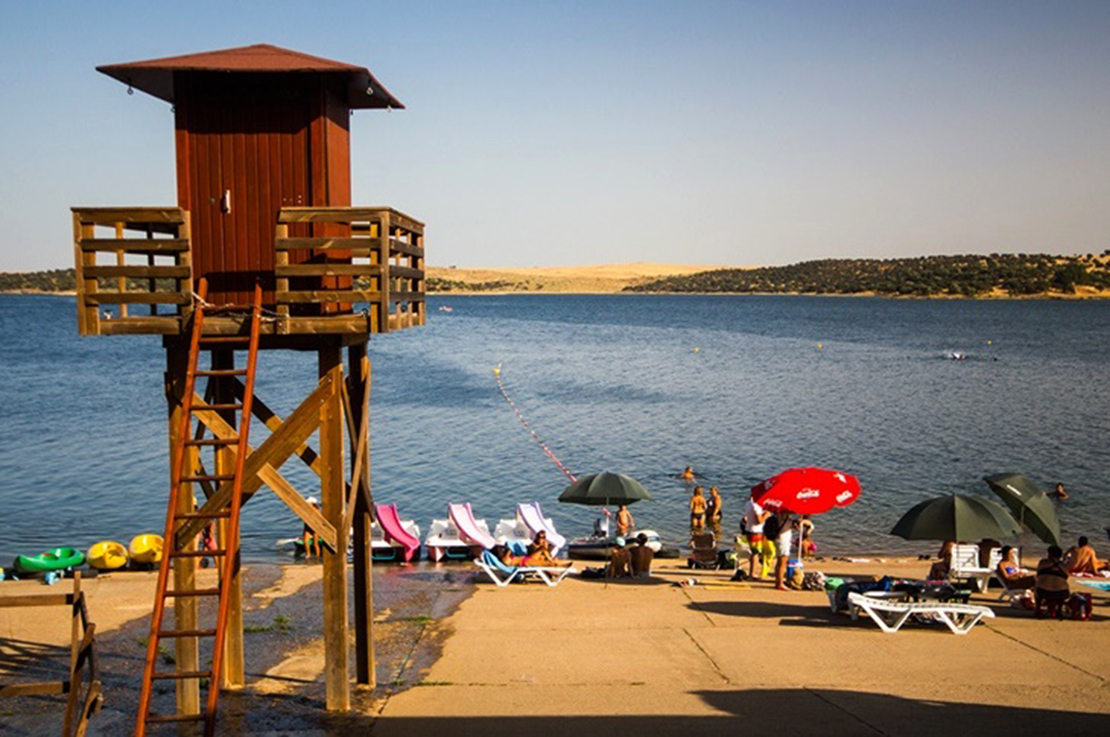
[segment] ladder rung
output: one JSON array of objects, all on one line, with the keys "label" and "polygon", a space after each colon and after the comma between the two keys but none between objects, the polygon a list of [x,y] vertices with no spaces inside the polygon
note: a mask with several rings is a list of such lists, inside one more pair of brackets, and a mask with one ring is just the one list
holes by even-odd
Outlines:
[{"label": "ladder rung", "polygon": [[226,549],[206,550],[201,550],[192,550],[170,551],[170,557],[213,557],[226,555]]},{"label": "ladder rung", "polygon": [[215,344],[240,344],[249,343],[249,336],[231,335],[215,335],[211,336],[203,336],[199,339],[202,344],[206,343]]},{"label": "ladder rung", "polygon": [[196,589],[174,590],[168,590],[164,593],[168,597],[188,597],[211,596],[217,596],[221,593],[219,588],[211,588],[209,589]]},{"label": "ladder rung", "polygon": [[153,673],[152,678],[156,680],[177,679],[202,678],[206,678],[211,676],[211,671],[180,671],[176,672],[157,672]]},{"label": "ladder rung", "polygon": [[246,375],[247,371],[244,369],[221,369],[219,370],[199,370],[194,372],[194,375],[200,377],[212,377],[235,376],[239,376]]},{"label": "ladder rung", "polygon": [[150,714],[145,718],[145,722],[160,723],[185,722],[196,721],[205,721],[205,714],[175,715],[162,715]]},{"label": "ladder rung", "polygon": [[185,446],[225,446],[236,445],[239,441],[238,437],[232,438],[219,438],[211,439],[189,440],[185,441]]},{"label": "ladder rung", "polygon": [[235,479],[235,474],[201,474],[199,475],[194,475],[182,476],[180,479],[181,482],[218,481],[223,481]]},{"label": "ladder rung", "polygon": [[193,412],[206,410],[215,411],[228,411],[241,410],[244,406],[241,404],[203,404],[199,405],[194,405],[189,408]]},{"label": "ladder rung", "polygon": [[225,510],[227,509],[214,512],[205,512],[201,511],[195,512],[180,512],[176,514],[177,519],[205,519],[230,518],[230,510]]},{"label": "ladder rung", "polygon": [[217,630],[213,629],[194,630],[173,630],[159,631],[158,636],[162,638],[197,637],[204,637],[215,636]]}]

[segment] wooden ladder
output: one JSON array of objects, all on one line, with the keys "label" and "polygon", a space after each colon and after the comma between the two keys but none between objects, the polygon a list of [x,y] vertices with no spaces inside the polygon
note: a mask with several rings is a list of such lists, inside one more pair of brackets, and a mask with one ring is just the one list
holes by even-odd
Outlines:
[{"label": "wooden ladder", "polygon": [[[137,719],[136,736],[143,737],[149,725],[161,723],[203,722],[206,737],[214,736],[219,692],[219,682],[230,603],[229,585],[238,562],[239,523],[258,348],[262,306],[262,286],[256,286],[252,306],[213,306],[206,303],[207,281],[200,279],[197,304],[194,312],[183,399],[181,427],[175,439],[170,493],[161,559]],[[177,681],[183,679],[208,680],[207,701],[201,714],[157,714],[150,712],[155,681]],[[162,638],[213,637],[211,669],[158,671],[159,647]],[[218,597],[218,612],[214,627],[206,629],[163,628],[167,600],[176,597]],[[169,587],[173,567],[182,559],[213,557],[219,570],[218,587],[208,589],[174,590]],[[193,482],[212,483],[217,487],[231,482],[232,492],[228,506],[212,512],[179,512],[178,503],[182,486]],[[241,377],[245,387],[240,404],[194,403],[196,378]],[[190,446],[236,447],[235,473],[209,473],[185,468]],[[219,549],[197,549],[192,540],[177,542],[177,532],[180,525],[194,519],[227,519],[226,532]],[[192,432],[195,414],[204,411],[237,412],[238,435],[227,438],[205,440]],[[246,311],[250,311],[250,336],[203,336],[206,313]],[[244,369],[197,370],[199,355],[207,347],[247,350],[247,363]]]}]

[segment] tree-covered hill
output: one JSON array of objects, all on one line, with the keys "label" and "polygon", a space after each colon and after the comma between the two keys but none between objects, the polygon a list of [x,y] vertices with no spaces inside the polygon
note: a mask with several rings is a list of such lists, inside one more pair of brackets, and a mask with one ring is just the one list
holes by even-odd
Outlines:
[{"label": "tree-covered hill", "polygon": [[7,291],[39,291],[48,292],[69,291],[76,290],[75,269],[66,269],[32,272],[0,272],[0,292]]},{"label": "tree-covered hill", "polygon": [[1039,254],[993,255],[934,256],[883,260],[828,259],[805,262],[787,266],[746,269],[722,269],[660,279],[646,284],[628,287],[625,291],[643,292],[751,293],[853,294],[872,293],[884,295],[973,297],[991,294],[1022,296],[1045,294],[1075,294],[1078,287],[1083,291],[1110,290],[1110,269],[1107,259],[1089,255],[1066,257]]}]

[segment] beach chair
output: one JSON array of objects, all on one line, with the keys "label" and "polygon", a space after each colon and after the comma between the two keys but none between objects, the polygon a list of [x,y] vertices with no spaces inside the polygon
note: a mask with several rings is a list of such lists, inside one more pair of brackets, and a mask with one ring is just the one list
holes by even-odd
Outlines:
[{"label": "beach chair", "polygon": [[848,595],[850,613],[853,619],[857,619],[861,611],[867,614],[880,628],[883,632],[889,634],[897,632],[910,617],[921,616],[931,618],[944,623],[954,634],[965,635],[985,617],[994,618],[994,612],[988,607],[978,605],[951,603],[911,603],[877,598],[853,592]]},{"label": "beach chair", "polygon": [[692,536],[690,544],[691,554],[687,560],[687,568],[719,569],[720,565],[716,536],[710,531],[705,531]]},{"label": "beach chair", "polygon": [[975,544],[959,544],[954,546],[950,555],[949,566],[949,578],[953,580],[967,579],[972,582],[977,592],[986,591],[990,580],[1001,559],[1000,549],[992,549],[988,567],[980,567],[979,562],[979,547]]},{"label": "beach chair", "polygon": [[484,550],[481,555],[475,558],[475,564],[480,569],[499,587],[506,587],[515,580],[524,581],[534,577],[550,587],[556,586],[568,575],[576,570],[571,566],[560,567],[510,566],[505,564],[488,550]]}]

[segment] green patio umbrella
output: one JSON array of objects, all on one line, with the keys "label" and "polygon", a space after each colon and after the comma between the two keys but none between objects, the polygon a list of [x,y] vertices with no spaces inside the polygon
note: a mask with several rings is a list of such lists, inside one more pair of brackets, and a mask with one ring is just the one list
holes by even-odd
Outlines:
[{"label": "green patio umbrella", "polygon": [[1045,492],[1025,476],[1015,473],[1003,473],[984,477],[984,480],[995,494],[1002,498],[1017,520],[1049,545],[1060,545],[1060,523],[1055,505]]},{"label": "green patio umbrella", "polygon": [[1011,538],[1020,534],[1021,528],[1006,509],[999,503],[983,498],[954,494],[925,501],[915,506],[902,516],[890,533],[908,540],[971,541],[987,538]]},{"label": "green patio umbrella", "polygon": [[643,500],[653,500],[652,494],[637,481],[625,475],[602,472],[581,477],[566,487],[557,500],[561,502],[594,505],[613,505],[628,504]]}]

